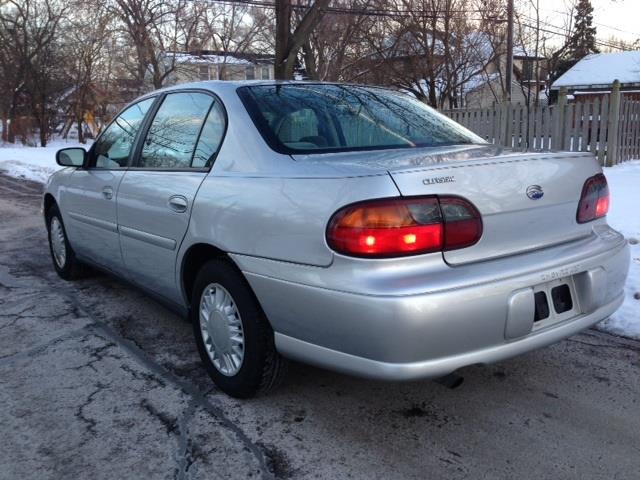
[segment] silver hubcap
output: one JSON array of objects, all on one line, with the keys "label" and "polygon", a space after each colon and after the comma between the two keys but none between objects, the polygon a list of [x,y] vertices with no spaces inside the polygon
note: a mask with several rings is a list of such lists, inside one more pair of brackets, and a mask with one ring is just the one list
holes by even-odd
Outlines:
[{"label": "silver hubcap", "polygon": [[244,334],[240,314],[233,298],[226,289],[219,284],[213,283],[206,287],[201,296],[199,312],[200,327],[205,347],[209,357],[215,368],[225,376],[232,376],[238,373],[242,365],[244,356]]},{"label": "silver hubcap", "polygon": [[66,260],[66,248],[64,232],[61,223],[57,217],[53,217],[50,226],[50,238],[54,259],[59,268],[64,268]]}]

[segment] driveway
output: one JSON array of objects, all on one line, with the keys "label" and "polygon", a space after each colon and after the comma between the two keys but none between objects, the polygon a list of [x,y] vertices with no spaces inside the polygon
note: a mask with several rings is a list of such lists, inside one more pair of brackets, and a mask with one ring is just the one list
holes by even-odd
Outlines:
[{"label": "driveway", "polygon": [[286,383],[269,396],[247,401],[232,400],[216,390],[202,371],[188,324],[130,285],[100,274],[70,284],[56,277],[47,250],[45,230],[39,208],[40,186],[0,176],[0,428],[4,442],[0,454],[0,478],[192,478],[451,479],[466,478],[571,479],[637,479],[640,471],[640,343],[590,330],[553,346],[500,364],[462,369],[465,383],[454,391],[429,381],[394,384],[357,379],[297,364],[292,365]]}]

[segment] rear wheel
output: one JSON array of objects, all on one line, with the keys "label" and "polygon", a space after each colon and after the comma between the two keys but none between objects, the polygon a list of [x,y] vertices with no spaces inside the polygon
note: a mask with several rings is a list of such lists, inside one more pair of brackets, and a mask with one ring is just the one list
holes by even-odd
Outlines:
[{"label": "rear wheel", "polygon": [[82,272],[82,267],[68,241],[65,228],[58,207],[54,205],[48,210],[46,218],[47,220],[49,247],[54,267],[59,276],[66,280],[73,280],[80,277]]},{"label": "rear wheel", "polygon": [[209,261],[202,267],[195,280],[192,298],[191,319],[198,351],[208,373],[216,385],[227,394],[239,398],[246,398],[265,393],[278,384],[284,375],[286,362],[276,351],[274,343],[273,332],[257,300],[243,276],[230,261],[223,259],[215,259]]}]

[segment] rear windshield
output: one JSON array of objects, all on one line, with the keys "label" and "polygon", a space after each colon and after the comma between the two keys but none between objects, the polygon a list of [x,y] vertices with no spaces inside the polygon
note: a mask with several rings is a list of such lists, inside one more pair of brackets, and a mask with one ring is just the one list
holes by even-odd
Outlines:
[{"label": "rear windshield", "polygon": [[281,153],[316,153],[399,148],[431,147],[464,144],[485,144],[484,140],[421,102],[407,95],[380,88],[345,85],[319,84],[250,85],[238,89],[240,97],[265,141],[275,150]]}]

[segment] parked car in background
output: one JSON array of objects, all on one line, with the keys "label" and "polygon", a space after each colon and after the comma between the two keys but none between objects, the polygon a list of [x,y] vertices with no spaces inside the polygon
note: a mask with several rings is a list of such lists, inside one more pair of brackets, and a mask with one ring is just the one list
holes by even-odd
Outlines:
[{"label": "parked car in background", "polygon": [[58,151],[57,162],[68,167],[53,175],[44,194],[44,209],[54,267],[63,279],[74,279],[83,263],[118,274],[190,317],[202,362],[216,385],[231,396],[246,397],[269,390],[282,376],[286,357],[350,374],[388,380],[409,380],[440,377],[465,366],[499,361],[558,341],[609,317],[621,304],[630,255],[625,238],[606,224],[609,196],[606,180],[593,156],[585,153],[512,153],[493,146],[413,98],[385,89],[348,84],[272,82],[201,82],[153,92],[133,102],[107,127],[88,152],[77,148]]}]

